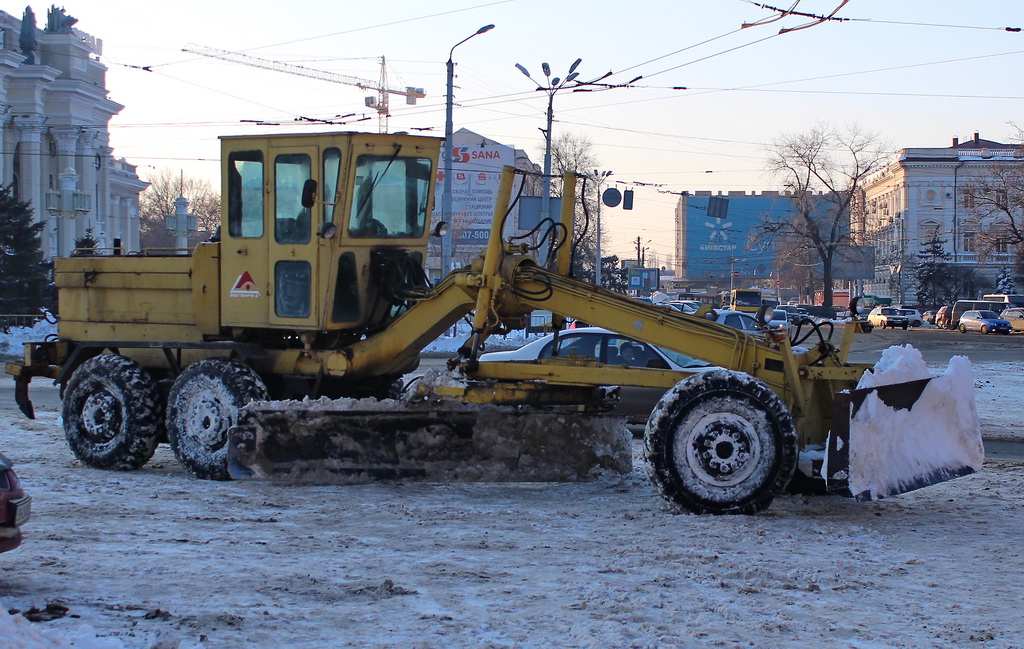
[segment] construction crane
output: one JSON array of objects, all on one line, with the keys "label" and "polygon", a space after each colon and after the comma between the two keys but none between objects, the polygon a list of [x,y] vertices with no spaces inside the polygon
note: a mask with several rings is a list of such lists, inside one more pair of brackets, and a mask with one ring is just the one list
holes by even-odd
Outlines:
[{"label": "construction crane", "polygon": [[377,91],[378,95],[365,97],[366,107],[375,109],[378,113],[380,133],[388,133],[389,99],[390,94],[405,96],[407,105],[415,105],[417,100],[425,97],[424,88],[407,87],[403,90],[388,87],[385,56],[380,56],[381,72],[379,82],[296,65],[255,57],[245,54],[194,44],[189,44],[183,51],[208,57],[223,60],[253,67],[292,74],[309,78],[355,86],[361,89]]}]

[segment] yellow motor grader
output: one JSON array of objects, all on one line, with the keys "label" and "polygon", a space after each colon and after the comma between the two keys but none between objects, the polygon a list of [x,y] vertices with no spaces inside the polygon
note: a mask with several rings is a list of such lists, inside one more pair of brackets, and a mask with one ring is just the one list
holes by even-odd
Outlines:
[{"label": "yellow motor grader", "polygon": [[[86,255],[56,260],[60,319],[57,340],[26,344],[24,362],[7,364],[22,411],[34,416],[27,389],[33,377],[50,377],[62,388],[64,430],[75,457],[94,468],[137,469],[167,440],[180,462],[199,478],[239,477],[308,480],[426,479],[577,480],[603,470],[628,470],[631,441],[614,409],[617,386],[661,387],[667,391],[648,422],[644,444],[653,482],[670,502],[696,513],[752,513],[762,509],[796,477],[864,498],[880,497],[979,469],[977,419],[971,394],[959,394],[949,453],[923,462],[894,453],[856,454],[857,449],[879,448],[878,411],[911,411],[950,392],[930,396],[930,377],[908,384],[857,388],[867,366],[846,361],[854,335],[871,331],[866,321],[847,322],[840,341],[832,343],[832,325],[812,325],[807,345],[794,346],[786,332],[767,329],[757,336],[615,293],[570,277],[574,205],[566,199],[560,219],[545,225],[554,253],[542,264],[524,240],[503,240],[517,171],[505,168],[486,254],[431,286],[424,271],[440,139],[399,134],[322,133],[222,137],[222,222],[218,234],[192,251],[146,251],[133,255]],[[523,327],[534,310],[550,311],[557,329],[572,317],[715,365],[692,375],[662,368],[603,365],[590,358],[564,355],[533,362],[480,362],[487,338]],[[472,332],[445,373],[428,375],[399,391],[400,379],[418,367],[420,351],[463,318],[471,320]],[[856,477],[874,475],[882,454],[890,469],[880,486]],[[575,175],[565,175],[564,196],[575,196]],[[855,466],[857,457],[870,457],[868,470]],[[871,427],[858,421],[866,412],[873,416]]]}]

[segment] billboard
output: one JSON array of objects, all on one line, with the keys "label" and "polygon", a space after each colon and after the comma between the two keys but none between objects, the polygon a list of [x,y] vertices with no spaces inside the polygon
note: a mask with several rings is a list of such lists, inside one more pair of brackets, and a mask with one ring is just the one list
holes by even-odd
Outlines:
[{"label": "billboard", "polygon": [[660,270],[656,268],[629,267],[628,270],[628,289],[644,291],[647,290],[655,290],[659,288]]},{"label": "billboard", "polygon": [[[464,251],[468,248],[477,250],[486,246],[496,201],[503,166],[515,166],[515,153],[513,147],[503,145],[487,144],[460,146],[456,144],[449,149],[452,159],[452,205],[451,224],[454,244],[453,253]],[[434,217],[434,223],[441,219],[442,201],[444,189],[444,171],[443,163],[438,168]]]},{"label": "billboard", "polygon": [[792,209],[792,199],[775,195],[747,195],[709,196],[685,196],[682,200],[682,214],[685,242],[682,252],[685,261],[684,272],[689,277],[726,277],[734,271],[745,277],[754,276],[768,277],[776,271],[772,245],[753,243],[756,230],[765,220],[788,217]]}]

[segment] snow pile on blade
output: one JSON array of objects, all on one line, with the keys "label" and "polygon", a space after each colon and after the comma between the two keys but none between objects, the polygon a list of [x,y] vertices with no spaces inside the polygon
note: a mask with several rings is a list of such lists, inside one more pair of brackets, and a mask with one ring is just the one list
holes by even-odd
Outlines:
[{"label": "snow pile on blade", "polygon": [[[873,500],[919,488],[975,472],[981,468],[984,458],[979,419],[974,400],[974,378],[969,358],[954,356],[943,374],[932,376],[918,350],[908,345],[886,349],[873,370],[865,373],[856,389],[849,394],[849,436],[835,435],[840,425],[838,412],[828,444],[829,452],[824,472],[827,477],[847,480],[850,494],[859,500]],[[841,471],[836,459],[848,452],[848,469]]]},{"label": "snow pile on blade", "polygon": [[621,417],[573,412],[522,412],[514,408],[444,402],[412,404],[393,400],[322,399],[318,400],[253,402],[240,411],[238,425],[229,431],[229,470],[232,477],[310,482],[359,483],[380,480],[461,481],[576,481],[592,479],[606,473],[624,474],[631,470],[631,438]]}]

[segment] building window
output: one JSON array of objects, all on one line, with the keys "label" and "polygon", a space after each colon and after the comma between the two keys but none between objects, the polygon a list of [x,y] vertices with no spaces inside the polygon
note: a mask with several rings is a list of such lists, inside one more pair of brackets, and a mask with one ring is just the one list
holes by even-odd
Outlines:
[{"label": "building window", "polygon": [[962,247],[964,252],[972,253],[976,252],[975,245],[975,232],[964,232],[962,239]]},{"label": "building window", "polygon": [[975,207],[975,198],[973,192],[969,189],[964,189],[963,192],[963,206],[970,209]]}]

